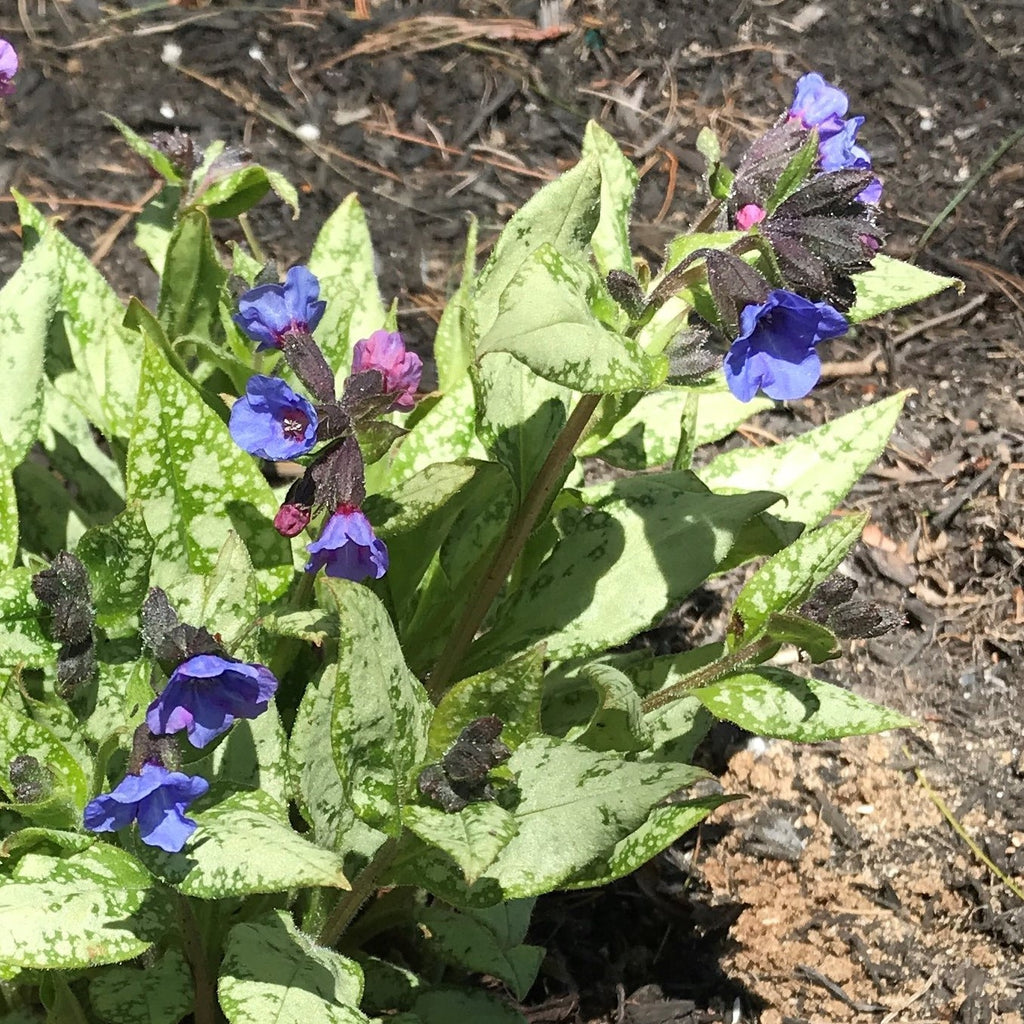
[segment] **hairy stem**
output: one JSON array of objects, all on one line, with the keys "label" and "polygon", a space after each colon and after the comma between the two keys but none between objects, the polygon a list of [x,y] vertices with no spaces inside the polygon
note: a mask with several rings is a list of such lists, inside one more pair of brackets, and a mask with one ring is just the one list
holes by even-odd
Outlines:
[{"label": "hairy stem", "polygon": [[389,866],[397,851],[397,838],[393,837],[386,840],[378,849],[371,860],[354,881],[351,890],[342,897],[331,913],[320,934],[318,941],[321,946],[331,947],[336,943],[374,891],[377,880],[383,871]]},{"label": "hairy stem", "polygon": [[652,694],[642,702],[642,712],[647,713],[657,709],[684,695],[690,690],[713,683],[755,659],[779,642],[770,636],[765,636],[689,674],[678,683],[668,688]]},{"label": "hairy stem", "polygon": [[220,1012],[216,994],[216,979],[210,970],[210,966],[197,919],[188,898],[179,894],[177,898],[177,909],[184,952],[192,973],[194,988],[194,998],[193,1017],[195,1024],[223,1024],[224,1019]]},{"label": "hairy stem", "polygon": [[427,686],[428,692],[435,703],[441,699],[474,637],[520,554],[554,490],[558,486],[564,466],[591,419],[602,397],[599,393],[582,396],[555,441],[516,515],[510,523],[486,572],[478,582],[450,639],[431,674]]}]

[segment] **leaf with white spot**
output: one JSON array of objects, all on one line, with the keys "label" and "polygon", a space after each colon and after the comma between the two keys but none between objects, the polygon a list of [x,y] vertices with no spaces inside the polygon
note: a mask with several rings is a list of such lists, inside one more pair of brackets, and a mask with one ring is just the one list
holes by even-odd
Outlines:
[{"label": "leaf with white spot", "polygon": [[542,188],[509,220],[498,239],[487,263],[478,278],[476,301],[477,326],[481,336],[489,331],[498,315],[499,301],[509,284],[530,257],[542,246],[546,245],[569,258],[585,259],[589,252],[591,239],[599,221],[601,196],[601,169],[596,154],[586,155],[576,166]]},{"label": "leaf with white spot", "polygon": [[427,733],[433,708],[421,683],[409,671],[386,608],[368,588],[347,581],[324,578],[321,593],[338,618],[339,638],[331,726],[334,759],[349,802],[359,817],[373,827],[394,836],[401,831],[401,809],[410,799],[415,783],[414,772],[423,762],[427,745]]},{"label": "leaf with white spot", "polygon": [[579,456],[597,456],[613,465],[632,470],[649,469],[673,461],[682,438],[682,421],[687,400],[690,396],[697,403],[692,435],[686,439],[693,448],[722,439],[751,417],[774,406],[773,400],[760,396],[747,403],[740,403],[721,382],[711,387],[695,388],[666,386],[645,396],[622,396],[634,400],[626,410],[616,407],[620,396],[608,396],[601,404],[608,409],[607,419],[599,419],[597,428],[575,449]]},{"label": "leaf with white spot", "polygon": [[[14,809],[34,823],[42,826],[62,828],[76,825],[87,798],[88,782],[85,770],[67,747],[49,727],[16,711],[5,703],[0,703],[0,765],[3,773],[0,777],[0,790],[11,796],[12,802],[0,806]],[[33,758],[37,764],[36,772],[41,790],[29,800],[17,802],[17,781],[11,778],[13,762],[22,758]]]},{"label": "leaf with white spot", "polygon": [[342,889],[350,889],[339,855],[315,845],[289,826],[287,808],[263,792],[238,792],[228,797],[207,810],[191,815],[199,826],[183,852],[171,854],[150,847],[142,853],[155,872],[173,884],[184,894],[204,899],[220,899],[259,893],[275,893],[297,888],[321,886]]},{"label": "leaf with white spot", "polygon": [[857,294],[855,305],[845,314],[851,323],[859,323],[889,311],[911,305],[954,286],[958,291],[963,292],[963,283],[956,278],[940,276],[907,263],[880,254],[875,257],[870,270],[853,277]]},{"label": "leaf with white spot", "polygon": [[800,677],[782,669],[761,668],[755,671],[736,674],[702,688],[692,690],[691,695],[699,700],[717,717],[734,723],[756,734],[802,742],[815,742],[917,725],[914,721],[892,710],[873,703],[848,690],[816,679]]},{"label": "leaf with white spot", "polygon": [[212,183],[195,199],[193,205],[204,207],[212,219],[233,218],[249,210],[265,196],[271,189],[291,207],[295,219],[299,214],[297,191],[284,177],[259,165],[249,165],[237,169]]},{"label": "leaf with white spot", "polygon": [[0,572],[0,632],[3,638],[0,644],[0,666],[22,666],[28,668],[42,668],[52,666],[56,660],[59,645],[53,643],[41,629],[39,619],[46,612],[31,591],[31,571],[21,568],[15,568]]},{"label": "leaf with white spot", "polygon": [[[0,570],[12,565],[17,555],[19,538],[19,522],[16,492],[10,466],[6,458],[7,452],[0,447]],[[4,657],[0,655],[0,661]]]},{"label": "leaf with white spot", "polygon": [[473,645],[464,668],[466,672],[481,671],[511,654],[543,641],[552,661],[581,656],[624,642],[651,625],[703,581],[728,554],[743,525],[775,499],[766,491],[726,496],[697,491],[687,474],[662,474],[623,479],[612,484],[590,513],[577,517],[543,563],[497,608],[494,627]]},{"label": "leaf with white spot", "polygon": [[607,327],[595,313],[595,309],[608,320],[618,317],[618,308],[607,292],[602,280],[589,265],[560,254],[552,245],[544,244],[526,259],[502,292],[497,316],[478,344],[478,356],[493,352],[507,352],[549,381],[583,392],[596,393],[647,390],[660,384],[668,373],[665,358],[649,356],[636,341]]},{"label": "leaf with white spot", "polygon": [[191,973],[182,953],[172,948],[145,966],[112,967],[94,976],[89,985],[89,996],[92,1007],[102,1020],[118,1024],[177,1024],[193,1007],[193,983]]},{"label": "leaf with white spot", "polygon": [[189,573],[205,575],[213,570],[229,529],[235,529],[245,544],[256,570],[261,600],[268,601],[279,595],[292,579],[292,554],[288,543],[271,525],[279,505],[253,458],[235,445],[223,420],[203,400],[199,392],[170,366],[159,347],[147,339],[134,426],[128,456],[127,483],[128,499],[141,501],[147,526],[155,544],[151,584],[165,587]]},{"label": "leaf with white spot", "polygon": [[65,970],[130,960],[145,951],[171,927],[175,917],[160,887],[136,859],[113,846],[98,841],[84,850],[55,855],[32,851],[21,856],[13,865],[4,867],[0,892],[0,973],[10,968]]},{"label": "leaf with white spot", "polygon": [[172,184],[181,184],[182,178],[165,152],[148,140],[144,138],[115,116],[108,114],[103,114],[115,126],[131,150],[143,158],[156,173]]},{"label": "leaf with white spot", "polygon": [[141,336],[123,327],[124,307],[111,287],[90,262],[89,258],[47,222],[44,216],[21,196],[15,193],[26,248],[29,252],[44,239],[56,246],[63,276],[58,307],[65,315],[62,325],[63,338],[75,367],[64,366],[54,381],[56,388],[77,404],[102,433],[110,437],[127,437],[131,430],[142,352]]},{"label": "leaf with white spot", "polygon": [[703,770],[689,765],[632,763],[613,753],[600,753],[549,737],[536,737],[519,747],[507,764],[523,796],[513,814],[519,829],[486,874],[500,882],[505,898],[538,895],[561,887],[598,860],[612,856],[618,844],[645,823],[652,809],[664,798],[706,776]]},{"label": "leaf with white spot", "polygon": [[632,252],[629,241],[629,216],[639,179],[637,171],[632,162],[624,155],[613,137],[594,120],[587,123],[583,144],[583,156],[596,155],[601,173],[601,194],[600,217],[591,239],[595,259],[602,274],[606,275],[613,269],[629,272],[633,270]]},{"label": "leaf with white spot", "polygon": [[773,514],[786,521],[812,526],[821,521],[848,493],[851,488],[884,449],[907,395],[903,392],[853,412],[770,448],[732,450],[717,457],[699,472],[700,479],[714,491],[731,493],[769,487],[784,497],[770,509]]},{"label": "leaf with white spot", "polygon": [[154,542],[146,527],[141,503],[133,501],[109,524],[90,528],[79,541],[75,553],[88,570],[97,623],[104,628],[120,626],[137,616],[148,591]]},{"label": "leaf with white spot", "polygon": [[447,394],[464,378],[473,358],[477,339],[474,309],[475,267],[478,227],[476,217],[471,217],[465,247],[462,279],[458,288],[448,301],[438,323],[433,346],[433,353],[437,368],[439,390]]},{"label": "leaf with white spot", "polygon": [[737,598],[733,608],[733,620],[739,628],[728,632],[730,648],[748,643],[762,634],[772,615],[807,600],[812,590],[832,574],[859,538],[867,520],[867,515],[852,515],[843,517],[818,529],[806,532],[790,545],[767,560],[746,583]]},{"label": "leaf with white spot", "polygon": [[442,959],[471,972],[495,977],[507,984],[517,999],[523,999],[535,980],[545,953],[544,947],[522,944],[520,937],[511,937],[506,930],[509,914],[519,907],[525,907],[525,919],[527,923],[533,900],[518,900],[483,910],[460,911],[439,903],[419,909],[419,920],[429,930],[431,947],[436,948]]},{"label": "leaf with white spot", "polygon": [[369,1019],[358,1009],[363,989],[362,971],[356,962],[319,946],[295,927],[287,913],[278,911],[252,921],[236,924],[228,934],[218,982],[218,996],[221,1008],[231,1024],[339,1024],[370,1024]]},{"label": "leaf with white spot", "polygon": [[694,800],[673,803],[653,808],[643,824],[616,844],[610,855],[600,857],[562,886],[566,889],[581,889],[602,886],[633,872],[669,846],[699,823],[718,806],[730,800],[728,796],[713,796]]},{"label": "leaf with white spot", "polygon": [[452,858],[459,866],[467,883],[471,884],[485,872],[516,833],[517,827],[514,817],[508,810],[492,802],[471,803],[460,811],[449,813],[435,807],[411,805],[404,808],[402,814],[404,825],[426,843],[437,847]]},{"label": "leaf with white spot", "polygon": [[320,299],[326,302],[325,312],[315,334],[327,361],[334,371],[338,385],[350,374],[353,348],[357,341],[384,327],[386,312],[380,297],[375,270],[375,257],[365,215],[356,195],[352,192],[323,224],[312,249],[308,266],[320,283]]}]

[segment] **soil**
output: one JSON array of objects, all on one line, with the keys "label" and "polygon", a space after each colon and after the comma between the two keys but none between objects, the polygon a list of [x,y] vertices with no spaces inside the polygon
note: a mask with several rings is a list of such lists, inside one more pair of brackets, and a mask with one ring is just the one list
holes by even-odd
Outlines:
[{"label": "soil", "polygon": [[[556,895],[540,902],[532,935],[551,952],[523,1010],[534,1022],[927,1022],[1020,1024],[1024,1017],[1024,904],[998,876],[1024,881],[1024,528],[1021,521],[1024,455],[1024,145],[989,159],[1019,126],[1024,95],[1024,6],[1013,0],[857,3],[750,0],[719,4],[625,0],[477,0],[473,3],[290,2],[3,0],[0,31],[23,56],[17,94],[0,109],[0,193],[17,187],[56,216],[123,292],[153,301],[156,281],[131,240],[130,222],[153,185],[100,113],[109,110],[143,133],[176,125],[199,138],[239,144],[301,186],[303,213],[295,223],[270,199],[253,212],[254,231],[282,265],[305,258],[317,227],[346,193],[358,191],[376,241],[385,298],[398,297],[402,328],[426,351],[445,295],[455,281],[468,213],[478,216],[485,247],[511,212],[542,183],[576,161],[586,118],[599,119],[642,168],[633,243],[654,262],[697,210],[695,133],[709,123],[733,155],[786,107],[797,76],[817,69],[846,90],[882,179],[889,253],[964,279],[965,287],[833,342],[825,381],[810,397],[754,420],[746,440],[761,445],[903,388],[915,388],[890,446],[847,503],[872,514],[870,528],[846,566],[866,596],[903,611],[907,626],[876,640],[852,642],[830,677],[917,718],[919,730],[804,748],[728,734],[718,746],[722,787],[747,794],[632,877],[598,892]],[[734,577],[696,595],[658,631],[658,641],[676,650],[718,635]],[[7,277],[19,258],[14,208],[0,205],[0,274]]]}]

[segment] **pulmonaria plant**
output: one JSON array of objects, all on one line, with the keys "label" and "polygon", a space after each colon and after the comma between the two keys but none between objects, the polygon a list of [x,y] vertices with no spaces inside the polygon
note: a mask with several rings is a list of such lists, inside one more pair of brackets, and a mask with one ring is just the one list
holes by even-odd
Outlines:
[{"label": "pulmonaria plant", "polygon": [[[837,573],[868,517],[833,513],[885,445],[905,396],[896,394],[773,447],[714,449],[771,400],[799,400],[818,383],[821,345],[855,324],[957,283],[884,256],[874,175],[841,92],[814,74],[799,81],[793,104],[731,170],[705,134],[708,204],[693,230],[671,241],[657,274],[628,247],[637,170],[597,123],[587,126],[580,161],[516,213],[478,271],[476,226],[467,237],[463,278],[437,325],[430,390],[375,282],[375,257],[360,205],[350,196],[322,227],[307,265],[291,266],[282,282],[240,247],[221,245],[220,226],[270,191],[294,206],[296,193],[283,178],[215,142],[201,152],[183,131],[146,139],[114,122],[167,188],[148,209],[147,255],[165,272],[155,313],[134,298],[126,310],[81,252],[19,196],[25,263],[0,292],[0,322],[16,358],[4,382],[0,462],[0,1016],[205,1024],[295,1020],[526,1021],[519,1004],[542,966],[543,950],[524,941],[532,900],[550,891],[605,885],[670,846],[729,797],[694,795],[699,745],[719,719],[762,735],[810,741],[910,725],[902,716],[815,675],[842,644],[900,626],[899,612],[855,597],[853,583]],[[708,580],[745,568],[723,635],[700,647],[686,634],[656,655],[643,637]],[[0,46],[0,86],[9,86],[17,58]],[[592,456],[615,469],[595,483],[580,462]],[[484,972],[489,982],[467,994],[455,986]],[[783,645],[799,655],[770,662]]]}]

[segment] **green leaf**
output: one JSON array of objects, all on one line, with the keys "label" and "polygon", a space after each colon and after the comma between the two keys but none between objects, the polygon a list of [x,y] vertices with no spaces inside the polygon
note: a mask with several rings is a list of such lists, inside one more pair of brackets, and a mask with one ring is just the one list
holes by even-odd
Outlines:
[{"label": "green leaf", "polygon": [[940,276],[907,263],[882,255],[874,257],[872,269],[853,278],[857,292],[856,303],[845,315],[851,323],[859,323],[888,311],[911,305],[951,287],[963,292],[963,283],[956,278]]},{"label": "green leaf", "polygon": [[[687,399],[691,396],[696,406],[693,436],[686,440],[695,447],[722,439],[751,417],[775,405],[771,399],[759,395],[747,403],[739,402],[720,381],[711,388],[692,389],[667,386],[641,397],[622,415],[613,403],[610,407],[609,423],[604,427],[604,419],[576,450],[579,456],[597,456],[618,467],[635,470],[653,468],[674,460],[682,438],[682,419]],[[604,402],[616,403],[613,396]]]},{"label": "green leaf", "polygon": [[611,485],[589,514],[576,519],[547,558],[496,611],[494,627],[471,647],[466,672],[479,671],[508,655],[544,640],[549,658],[559,660],[585,655],[624,642],[650,625],[707,578],[729,552],[743,524],[775,499],[773,494],[762,492],[724,496],[695,491],[688,475],[676,473],[623,479]]},{"label": "green leaf", "polygon": [[182,183],[182,178],[166,154],[150,142],[139,135],[132,129],[112,114],[103,114],[118,130],[131,150],[147,161],[153,170],[171,184],[178,184]]},{"label": "green leaf", "polygon": [[74,552],[88,570],[97,622],[102,627],[116,627],[137,615],[148,592],[154,542],[146,527],[141,502],[133,501],[109,525],[92,527],[79,541]]},{"label": "green leaf", "polygon": [[762,633],[771,614],[805,602],[812,590],[833,573],[859,538],[868,518],[865,513],[843,517],[820,528],[806,533],[768,560],[747,582],[736,599],[732,614],[738,629],[729,633],[730,648],[750,642]]},{"label": "green leaf", "polygon": [[29,820],[39,825],[62,828],[76,825],[86,802],[89,784],[85,771],[68,748],[50,728],[19,713],[4,703],[0,703],[0,764],[4,773],[0,776],[0,791],[15,796],[10,773],[11,763],[17,757],[32,757],[38,762],[46,789],[41,800],[31,802],[0,804],[16,810]]},{"label": "green leaf", "polygon": [[702,769],[685,765],[628,762],[613,754],[596,752],[548,737],[537,737],[522,744],[507,763],[523,796],[514,813],[519,829],[487,874],[500,882],[505,898],[537,895],[559,888],[599,858],[610,856],[619,842],[646,822],[651,809],[672,793],[707,775]]},{"label": "green leaf", "polygon": [[632,272],[633,262],[629,238],[629,215],[640,176],[631,161],[625,157],[615,140],[595,120],[587,123],[583,146],[584,158],[595,154],[600,167],[601,183],[600,217],[591,241],[597,265],[603,276],[613,269]]},{"label": "green leaf", "polygon": [[499,301],[507,287],[529,258],[542,246],[547,245],[565,257],[585,259],[589,251],[591,238],[599,222],[601,194],[601,168],[597,155],[587,155],[573,168],[545,186],[524,205],[508,222],[495,245],[491,256],[479,277],[477,292],[477,324],[481,336],[489,332],[498,315]]},{"label": "green leaf", "polygon": [[[486,910],[462,912],[436,903],[420,910],[420,920],[429,930],[432,944],[438,948],[443,959],[472,972],[497,978],[507,984],[517,999],[523,999],[535,980],[545,953],[544,947],[521,944],[521,940],[510,943],[502,927],[507,923],[507,903]],[[533,900],[514,901],[521,905],[532,906]]]},{"label": "green leaf", "polygon": [[218,983],[218,996],[221,1008],[232,1024],[322,1024],[370,1024],[369,1019],[358,1010],[363,988],[363,974],[357,963],[330,950],[320,947],[295,927],[287,913],[278,911],[253,921],[236,924],[228,935]]},{"label": "green leaf", "polygon": [[130,960],[142,953],[168,929],[174,917],[170,907],[150,874],[131,855],[105,843],[96,843],[84,850],[59,856],[32,851],[21,856],[13,867],[5,869],[0,891],[0,972],[8,967],[65,970]]},{"label": "green leaf", "polygon": [[475,266],[478,231],[478,223],[475,217],[471,217],[466,239],[462,278],[459,287],[448,301],[439,321],[435,335],[433,353],[437,368],[439,390],[447,394],[464,378],[472,361],[477,339],[474,311]]},{"label": "green leaf", "polygon": [[641,760],[668,761],[679,763],[691,763],[698,745],[707,735],[714,723],[712,716],[697,699],[684,695],[645,715],[651,734],[650,750],[641,756]]},{"label": "green leaf", "polygon": [[204,899],[220,899],[259,893],[272,893],[313,886],[349,889],[340,856],[317,846],[290,828],[286,807],[262,792],[238,792],[228,797],[207,810],[193,816],[199,827],[183,852],[170,854],[151,847],[142,852],[155,872],[173,884],[184,894]]},{"label": "green leaf", "polygon": [[472,374],[476,391],[478,434],[490,457],[508,469],[521,500],[531,486],[567,419],[573,392],[533,373],[517,359],[506,353],[492,353],[482,357]]},{"label": "green leaf", "polygon": [[193,984],[191,974],[183,955],[173,947],[145,967],[113,967],[93,977],[89,985],[89,995],[92,1008],[105,1021],[115,1024],[177,1024],[193,1007]]},{"label": "green leaf", "polygon": [[908,393],[902,392],[879,402],[855,411],[771,448],[734,450],[720,455],[700,471],[702,481],[715,492],[747,491],[769,486],[784,496],[770,511],[784,520],[812,526],[821,521],[846,495],[884,448]]},{"label": "green leaf", "polygon": [[[10,567],[16,559],[19,541],[19,523],[16,491],[6,451],[0,447],[0,570]],[[0,655],[2,661],[4,655]]]},{"label": "green leaf", "polygon": [[765,630],[775,642],[795,645],[807,655],[814,665],[840,656],[841,650],[837,637],[829,628],[795,614],[775,613],[770,616]]},{"label": "green leaf", "polygon": [[138,383],[141,343],[140,336],[122,326],[124,307],[108,283],[91,264],[88,257],[46,222],[45,217],[21,196],[15,193],[27,250],[31,251],[44,238],[55,246],[59,254],[63,279],[59,308],[64,313],[63,340],[76,372],[68,365],[63,366],[54,380],[56,388],[79,406],[106,437],[127,437],[130,431]]},{"label": "green leaf", "polygon": [[262,199],[270,189],[270,185],[266,170],[258,165],[248,165],[232,171],[223,177],[215,181],[194,200],[194,207],[203,206],[211,219],[233,218],[247,211]]},{"label": "green leaf", "polygon": [[182,193],[181,186],[169,185],[146,204],[135,223],[135,243],[146,255],[151,265],[158,275],[163,275],[167,252],[180,209]]},{"label": "green leaf", "polygon": [[328,364],[334,368],[339,386],[350,373],[353,347],[357,341],[384,327],[386,311],[381,301],[376,279],[374,253],[364,213],[356,194],[351,193],[321,227],[310,256],[309,268],[320,281],[320,299],[326,301],[325,313],[316,331],[316,336]]},{"label": "green leaf", "polygon": [[12,470],[20,462],[36,439],[43,404],[44,354],[50,323],[55,314],[61,283],[60,257],[51,234],[29,251],[24,260],[0,291],[0,338],[4,339],[0,353],[0,378],[4,382],[0,392],[0,462]]},{"label": "green leaf", "polygon": [[157,317],[170,341],[191,335],[208,340],[217,339],[220,331],[219,306],[227,280],[227,273],[216,253],[207,216],[202,210],[192,210],[180,218],[169,240],[162,277]]},{"label": "green leaf", "polygon": [[465,726],[481,717],[495,715],[503,721],[501,740],[513,750],[528,738],[540,731],[540,714],[544,653],[540,647],[503,662],[496,667],[459,681],[447,691],[435,711],[429,730],[429,758],[439,758],[454,743]]},{"label": "green leaf", "polygon": [[617,843],[609,855],[598,858],[561,887],[567,889],[579,889],[603,886],[636,870],[697,825],[714,809],[733,798],[726,796],[713,796],[704,798],[674,803],[653,808],[644,824]]},{"label": "green leaf", "polygon": [[365,587],[345,580],[323,579],[321,592],[338,616],[339,641],[331,729],[334,757],[348,800],[358,816],[372,826],[394,836],[401,830],[400,810],[412,794],[414,770],[423,764],[432,706],[421,683],[409,672],[388,614],[377,597]]},{"label": "green leaf", "polygon": [[40,628],[39,618],[46,613],[31,591],[31,571],[21,568],[0,571],[0,628],[4,639],[0,646],[0,666],[21,666],[27,668],[43,668],[52,666],[56,660],[59,645],[50,641]]},{"label": "green leaf", "polygon": [[696,147],[705,160],[705,173],[704,177],[709,194],[713,199],[724,200],[728,198],[734,174],[721,160],[720,145],[716,136],[710,128],[704,127],[699,131],[696,141]]},{"label": "green leaf", "polygon": [[684,261],[694,251],[706,248],[725,249],[744,237],[746,232],[736,231],[714,231],[678,236],[671,241],[667,247],[665,263],[658,277],[653,283],[658,284],[673,269]]},{"label": "green leaf", "polygon": [[461,869],[466,882],[471,885],[489,868],[518,830],[512,813],[495,803],[479,802],[470,804],[458,812],[448,813],[438,808],[412,805],[405,807],[402,814],[404,824],[423,841],[444,851]]},{"label": "green leaf", "polygon": [[398,1014],[390,1019],[389,1024],[452,1024],[459,1022],[478,1024],[528,1024],[524,1016],[489,992],[456,988],[433,987],[417,997],[411,1012]]},{"label": "green leaf", "polygon": [[771,214],[788,198],[795,193],[806,180],[818,158],[819,148],[819,136],[817,130],[812,130],[805,142],[789,161],[778,178],[772,193],[765,205],[766,213]]},{"label": "green leaf", "polygon": [[[387,837],[358,819],[347,800],[345,784],[335,764],[331,742],[331,712],[338,668],[337,662],[326,665],[319,679],[307,685],[289,737],[288,760],[293,792],[303,817],[313,827],[313,838],[318,845],[338,852],[343,858],[347,875],[356,875]],[[333,617],[333,634],[337,634],[337,620]]]},{"label": "green leaf", "polygon": [[258,462],[235,445],[222,419],[204,403],[201,395],[171,367],[158,347],[147,339],[136,417],[128,455],[127,484],[128,498],[141,501],[146,523],[155,544],[151,584],[166,587],[191,571],[203,575],[213,571],[227,532],[232,526],[244,541],[256,570],[261,600],[270,601],[291,581],[293,570],[290,546],[271,526],[279,504],[259,471]]},{"label": "green leaf", "polygon": [[870,702],[847,690],[815,679],[800,677],[782,669],[762,668],[756,671],[737,674],[692,692],[715,716],[732,722],[756,734],[802,742],[815,742],[917,725],[914,721],[889,709]]},{"label": "green leaf", "polygon": [[550,673],[545,682],[543,717],[544,731],[573,740],[594,750],[640,751],[650,743],[650,731],[643,719],[640,697],[628,676],[611,664],[595,661],[584,664],[564,675]]},{"label": "green leaf", "polygon": [[494,352],[509,352],[541,377],[569,388],[590,393],[647,390],[663,382],[667,370],[664,358],[648,356],[637,342],[608,328],[595,315],[594,309],[606,308],[608,317],[618,313],[599,276],[589,266],[560,254],[551,244],[544,244],[520,264],[520,269],[503,289],[497,317],[478,343],[478,355]]}]

